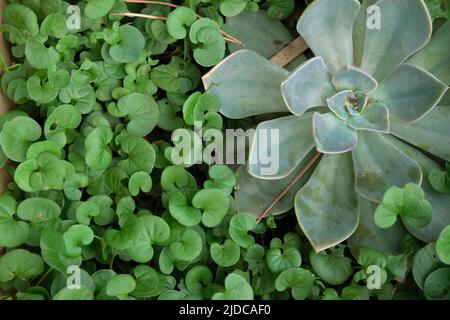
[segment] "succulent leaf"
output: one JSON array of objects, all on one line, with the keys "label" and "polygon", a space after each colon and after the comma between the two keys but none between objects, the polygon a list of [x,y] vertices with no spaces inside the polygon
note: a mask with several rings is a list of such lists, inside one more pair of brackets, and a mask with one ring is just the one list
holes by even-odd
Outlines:
[{"label": "succulent leaf", "polygon": [[349,95],[353,92],[350,90],[344,90],[327,99],[327,104],[331,111],[333,111],[335,115],[342,119],[343,120],[347,120],[349,116],[349,115],[348,111],[346,107],[346,103],[349,97]]},{"label": "succulent leaf", "polygon": [[439,102],[449,87],[429,73],[417,67],[406,64],[402,64],[396,69],[384,80],[380,84],[379,88],[373,93],[372,98],[388,106],[391,115],[403,121],[410,122],[417,121],[431,111],[434,106]]},{"label": "succulent leaf", "polygon": [[347,125],[343,120],[337,117],[333,113],[321,114],[316,112],[313,116],[313,128],[317,151],[327,154],[335,154],[348,152],[356,148],[358,138],[356,130],[349,127]]},{"label": "succulent leaf", "polygon": [[446,22],[443,26],[439,28],[432,37],[429,43],[422,49],[407,61],[408,64],[411,64],[426,70],[448,85],[450,85],[450,55],[447,53],[450,52],[450,22]]},{"label": "succulent leaf", "polygon": [[349,65],[344,68],[336,72],[332,79],[333,84],[338,91],[345,90],[360,91],[364,93],[369,94],[376,90],[378,86],[377,81],[369,74],[363,70],[354,66]]},{"label": "succulent leaf", "polygon": [[[244,11],[238,15],[233,17],[228,17],[226,20],[226,25],[232,30],[232,34],[238,38],[243,43],[245,48],[253,51],[268,59],[272,58],[273,56],[291,42],[294,39],[288,29],[278,20],[271,19],[263,9],[256,12],[248,11]],[[239,50],[242,48],[234,43],[228,43],[228,47],[232,53]]]},{"label": "succulent leaf", "polygon": [[377,133],[358,131],[358,147],[352,152],[356,177],[355,189],[359,195],[369,200],[377,202],[381,202],[384,194],[387,189],[392,186],[397,186],[401,187],[410,182],[420,185],[422,181],[422,172],[420,166],[412,159],[386,140],[383,135]]},{"label": "succulent leaf", "polygon": [[[273,179],[279,179],[288,176],[310,152],[314,146],[314,140],[312,132],[312,113],[307,113],[300,117],[296,116],[288,116],[260,123],[257,128],[250,152],[249,159],[248,172],[253,176],[258,178]],[[267,166],[271,164],[263,163],[265,159],[261,157],[269,154],[274,155],[283,155],[278,159],[279,163],[276,173],[269,172]],[[271,150],[272,143],[267,140],[267,136],[273,131],[270,130],[278,130],[280,141],[275,143],[278,150]]]},{"label": "succulent leaf", "polygon": [[[284,178],[273,180],[260,179],[252,176],[248,173],[246,166],[242,166],[238,169],[237,173],[239,177],[237,183],[237,189],[235,192],[235,196],[239,212],[250,212],[260,216],[264,210],[268,208],[276,197],[285,189],[312,158],[315,154],[315,150],[309,153],[289,175]],[[313,166],[296,182],[272,209],[270,212],[273,215],[278,215],[284,213],[293,208],[295,195],[300,188],[305,185],[314,170],[315,166]]]},{"label": "succulent leaf", "polygon": [[389,73],[395,69],[408,58],[424,46],[430,39],[432,31],[431,19],[425,5],[422,0],[398,0],[394,1],[386,0],[381,0],[376,3],[380,11],[381,21],[380,29],[376,28],[367,28],[366,24],[358,26],[365,28],[364,51],[362,56],[361,67],[372,75],[377,81],[381,82]]},{"label": "succulent leaf", "polygon": [[204,87],[211,93],[217,95],[221,100],[222,104],[221,113],[227,117],[237,119],[259,114],[278,112],[287,112],[279,88],[280,84],[288,75],[287,71],[271,63],[263,57],[252,51],[244,49],[233,53],[217,65],[208,73],[203,78]]},{"label": "succulent leaf", "polygon": [[328,71],[323,58],[321,57],[316,57],[306,62],[296,69],[281,85],[281,91],[285,102],[290,111],[295,115],[300,116],[309,109],[318,106],[326,106],[326,99],[334,94],[335,90],[331,82],[331,77]]},{"label": "succulent leaf", "polygon": [[389,133],[390,124],[389,123],[389,110],[384,104],[378,103],[367,105],[365,111],[359,115],[354,115],[348,119],[348,125],[352,128],[357,130],[361,130],[377,132],[384,133]]},{"label": "succulent leaf", "polygon": [[445,160],[450,162],[450,108],[445,106],[440,106],[435,108],[425,117],[416,122],[412,125],[408,123],[399,120],[391,116],[391,133],[396,136],[420,148]]},{"label": "succulent leaf", "polygon": [[359,218],[358,211],[357,196],[354,190],[354,186],[355,180],[351,156],[348,154],[330,155],[324,155],[313,175],[308,182],[298,193],[295,200],[295,209],[300,226],[302,230],[311,243],[316,252],[332,247],[350,237],[357,228]]},{"label": "succulent leaf", "polygon": [[353,44],[352,35],[354,22],[360,10],[360,5],[358,1],[354,0],[343,0],[339,1],[331,0],[314,1],[304,12],[298,22],[297,26],[297,30],[306,41],[316,56],[323,57],[328,67],[333,74],[345,66],[353,64]]}]

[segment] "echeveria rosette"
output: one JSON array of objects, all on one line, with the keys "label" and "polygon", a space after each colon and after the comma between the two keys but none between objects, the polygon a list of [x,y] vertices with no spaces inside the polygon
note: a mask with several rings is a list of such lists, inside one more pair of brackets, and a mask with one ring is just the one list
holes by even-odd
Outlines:
[{"label": "echeveria rosette", "polygon": [[[297,30],[317,56],[303,64],[291,73],[262,57],[258,53],[245,49],[233,53],[204,77],[205,88],[222,99],[222,112],[225,116],[237,119],[256,115],[284,112],[293,114],[260,123],[257,129],[280,129],[280,161],[277,175],[262,176],[264,165],[257,160],[258,135],[256,135],[250,153],[247,169],[249,175],[268,182],[273,186],[284,180],[286,185],[315,150],[324,154],[308,181],[304,180],[294,201],[299,224],[316,251],[324,250],[349,238],[352,234],[360,240],[358,245],[379,245],[379,240],[371,236],[380,233],[373,231],[372,211],[381,200],[385,191],[393,185],[402,186],[411,182],[422,185],[434,209],[432,222],[424,228],[405,227],[423,241],[435,241],[443,228],[450,223],[446,207],[450,204],[450,197],[436,194],[426,180],[427,173],[438,165],[399,138],[446,161],[450,161],[450,108],[438,105],[450,85],[450,61],[448,54],[450,39],[450,22],[443,25],[431,39],[432,23],[423,0],[363,0],[361,5],[357,0],[316,0],[305,11],[299,20]],[[366,8],[375,3],[381,11],[381,29],[366,29]],[[387,229],[386,239],[394,238],[391,252],[397,246],[398,237],[390,237]],[[241,190],[246,186],[239,182]]]}]

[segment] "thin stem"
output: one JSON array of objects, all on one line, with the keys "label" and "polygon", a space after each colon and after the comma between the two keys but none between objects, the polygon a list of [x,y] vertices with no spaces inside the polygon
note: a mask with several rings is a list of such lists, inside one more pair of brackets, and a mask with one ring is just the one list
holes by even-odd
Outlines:
[{"label": "thin stem", "polygon": [[137,13],[124,12],[122,13],[110,13],[110,15],[115,16],[135,17],[139,17],[143,18],[160,20],[164,20],[168,19],[166,17],[150,15]]},{"label": "thin stem", "polygon": [[318,151],[314,156],[299,173],[270,205],[258,219],[257,222],[259,223],[270,211],[283,197],[298,181],[311,167],[316,161],[320,156],[322,154]]},{"label": "thin stem", "polygon": [[53,268],[49,268],[47,271],[40,279],[36,284],[36,286],[39,286],[42,282],[53,270]]},{"label": "thin stem", "polygon": [[[175,4],[158,1],[140,0],[124,0],[124,2],[128,3],[145,4],[149,4],[166,6],[176,8],[180,7],[179,6]],[[224,36],[227,41],[232,42],[242,47],[243,43],[238,39],[232,36],[226,32],[222,29],[219,29],[220,33]],[[200,14],[196,14],[197,18],[203,18]]]},{"label": "thin stem", "polygon": [[160,1],[156,1],[138,0],[122,0],[127,3],[144,4],[150,4],[166,6],[177,8],[179,6],[174,4]]}]

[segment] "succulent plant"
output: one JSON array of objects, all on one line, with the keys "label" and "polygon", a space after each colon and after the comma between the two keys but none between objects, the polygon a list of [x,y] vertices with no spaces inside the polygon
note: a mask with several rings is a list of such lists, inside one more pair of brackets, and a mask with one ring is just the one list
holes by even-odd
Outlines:
[{"label": "succulent plant", "polygon": [[[403,223],[407,230],[420,239],[427,242],[435,241],[444,227],[450,224],[450,196],[434,191],[427,178],[431,170],[441,168],[435,161],[440,160],[450,161],[450,104],[445,94],[450,83],[450,22],[434,31],[430,17],[423,0],[362,0],[315,0],[304,12],[298,21],[297,30],[316,56],[302,64],[291,73],[253,51],[245,49],[234,52],[203,77],[204,86],[210,92],[220,97],[222,103],[221,114],[236,119],[257,115],[289,112],[292,114],[259,123],[257,129],[278,129],[280,134],[280,166],[277,175],[265,176],[261,170],[265,165],[257,160],[258,133],[252,143],[246,172],[241,169],[240,188],[245,196],[237,198],[239,207],[247,209],[256,203],[261,204],[260,197],[266,197],[285,187],[317,152],[322,153],[320,160],[295,186],[286,196],[290,203],[279,203],[273,213],[284,213],[294,206],[300,227],[316,251],[327,249],[349,238],[350,243],[396,252],[404,229],[402,223],[397,223],[393,229],[377,230],[373,221],[374,210],[386,191],[393,186],[402,187],[408,183],[420,184],[433,208],[433,216],[430,224],[421,228]],[[367,27],[367,8],[375,4],[379,10],[381,24],[379,29]],[[258,196],[249,196],[250,188],[260,188]]]}]

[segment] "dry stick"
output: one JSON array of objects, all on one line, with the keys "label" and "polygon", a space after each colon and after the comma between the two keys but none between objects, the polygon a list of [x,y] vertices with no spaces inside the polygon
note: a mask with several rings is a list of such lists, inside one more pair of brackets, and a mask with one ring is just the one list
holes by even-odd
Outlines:
[{"label": "dry stick", "polygon": [[280,194],[271,204],[258,219],[257,222],[258,224],[268,213],[286,194],[298,181],[310,168],[316,161],[320,156],[322,154],[318,151],[315,155],[299,173],[290,183]]},{"label": "dry stick", "polygon": [[[168,3],[159,1],[139,0],[124,0],[124,2],[128,3],[145,4],[149,4],[167,6],[175,8],[177,8],[180,6],[170,3]],[[230,42],[232,42],[242,47],[244,45],[243,44],[240,40],[225,32],[224,30],[220,29],[220,33]],[[204,17],[200,16],[202,15],[197,14],[195,15],[200,19]]]},{"label": "dry stick", "polygon": [[115,16],[135,17],[139,17],[143,18],[161,20],[166,20],[166,17],[150,15],[145,14],[135,13],[123,12],[125,13],[110,13],[110,15]]},{"label": "dry stick", "polygon": [[271,62],[283,67],[285,66],[297,57],[302,53],[308,49],[308,46],[304,39],[300,36],[293,41],[271,58]]}]

